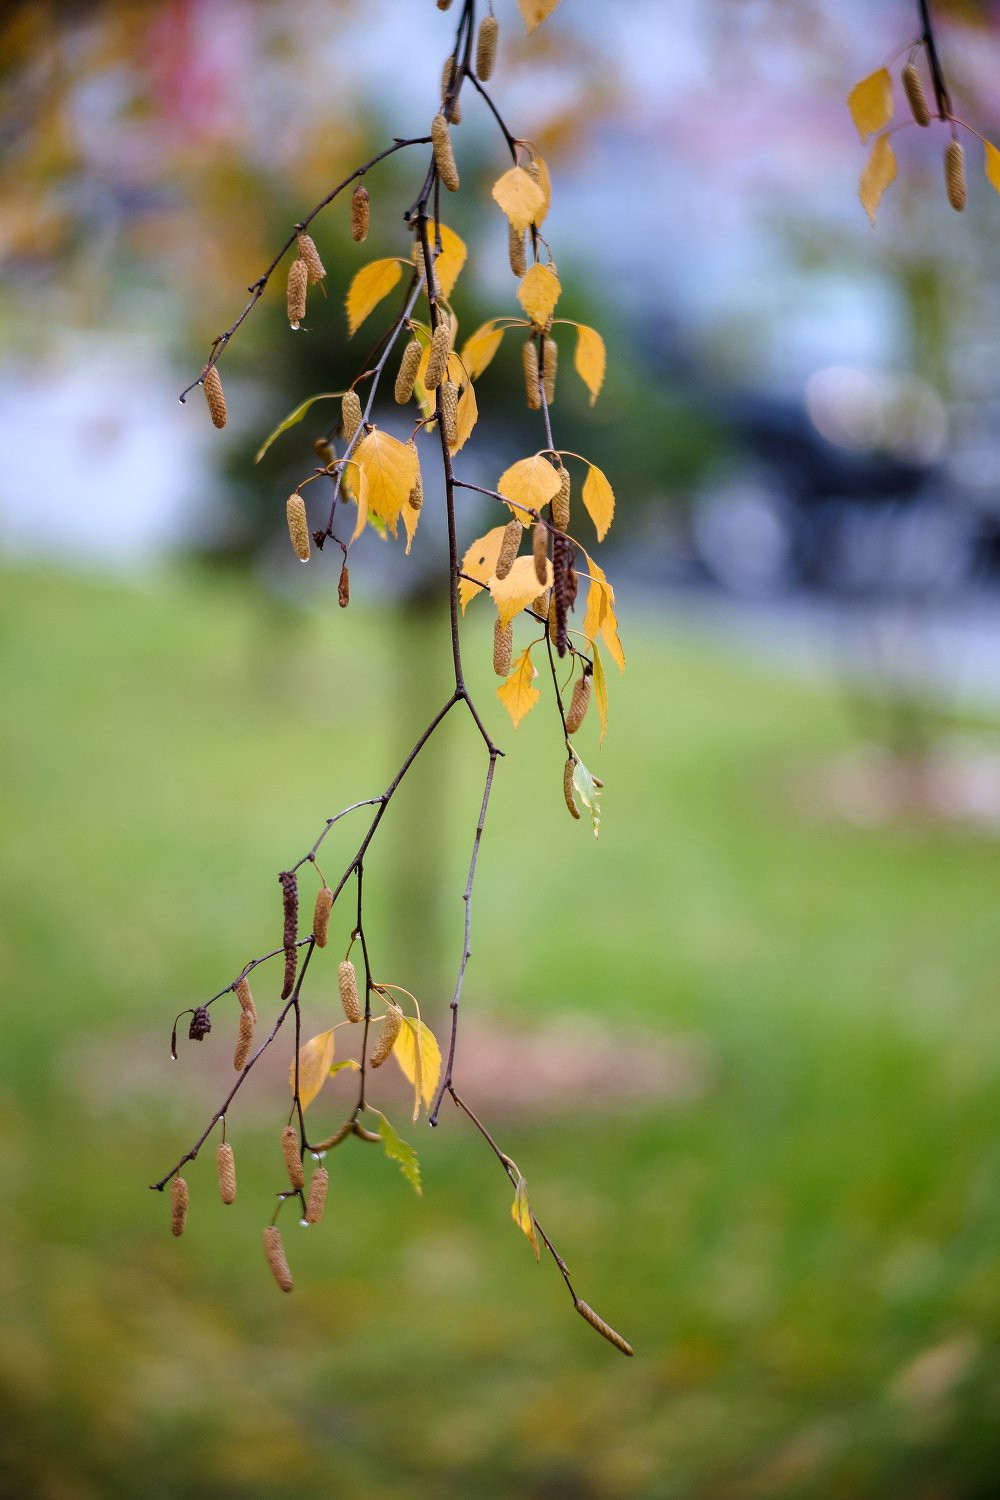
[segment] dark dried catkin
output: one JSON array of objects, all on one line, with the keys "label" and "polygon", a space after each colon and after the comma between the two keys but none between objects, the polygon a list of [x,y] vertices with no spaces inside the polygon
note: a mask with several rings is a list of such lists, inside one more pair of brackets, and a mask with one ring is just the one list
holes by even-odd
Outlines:
[{"label": "dark dried catkin", "polygon": [[277,1226],[272,1225],[265,1228],[263,1232],[263,1241],[266,1259],[275,1281],[283,1292],[290,1293],[293,1288],[293,1281],[286,1257],[280,1232]]},{"label": "dark dried catkin", "polygon": [[176,1237],[180,1237],[184,1233],[189,1202],[189,1193],[188,1184],[179,1174],[173,1180],[171,1187],[171,1232]]},{"label": "dark dried catkin", "polygon": [[350,587],[349,570],[346,561],[342,567],[338,584],[338,601],[341,608],[348,607],[350,600]]},{"label": "dark dried catkin", "polygon": [[324,884],[317,894],[314,911],[313,926],[313,933],[317,946],[325,948],[328,938],[329,919],[333,901],[333,892]]},{"label": "dark dried catkin", "polygon": [[476,73],[480,81],[485,82],[489,80],[493,71],[496,56],[499,26],[495,17],[488,15],[482,20],[477,38]]},{"label": "dark dried catkin", "polygon": [[547,584],[547,563],[548,529],[543,521],[539,520],[534,526],[532,536],[532,547],[536,576],[539,583],[543,585]]},{"label": "dark dried catkin", "polygon": [[553,539],[553,593],[556,629],[555,642],[557,653],[560,657],[565,655],[568,648],[567,614],[571,603],[569,596],[570,590],[569,572],[572,566],[572,547],[565,537],[556,532]]},{"label": "dark dried catkin", "polygon": [[543,342],[542,368],[545,397],[547,406],[551,406],[554,402],[556,382],[558,355],[558,347],[554,339],[546,335]]},{"label": "dark dried catkin", "polygon": [[421,357],[421,346],[418,340],[413,339],[405,346],[396,378],[394,390],[395,401],[399,404],[406,404],[412,397],[414,384]]},{"label": "dark dried catkin", "polygon": [[508,621],[504,626],[498,616],[494,623],[493,668],[496,675],[506,678],[510,671],[512,656],[513,632],[512,623]]},{"label": "dark dried catkin", "polygon": [[326,275],[326,270],[314,241],[308,233],[302,232],[298,235],[298,256],[305,263],[309,283],[314,284],[324,279]]},{"label": "dark dried catkin", "polygon": [[283,920],[284,980],[280,999],[285,1000],[291,995],[295,980],[297,961],[298,885],[295,872],[285,871],[278,875],[283,894]]},{"label": "dark dried catkin", "polygon": [[916,123],[921,126],[930,126],[931,114],[917,67],[912,62],[906,64],[902,71],[902,82],[911,113]]},{"label": "dark dried catkin", "polygon": [[523,532],[523,527],[520,521],[515,518],[507,523],[504,531],[495,568],[495,575],[497,579],[502,580],[508,576],[518,553]]},{"label": "dark dried catkin", "polygon": [[586,673],[579,678],[575,684],[569,708],[566,714],[566,729],[569,734],[575,733],[581,726],[586,714],[591,699],[593,679],[591,673]]},{"label": "dark dried catkin", "polygon": [[378,1068],[385,1062],[391,1053],[402,1026],[403,1020],[401,1009],[391,1004],[383,1020],[381,1033],[371,1052],[369,1061],[372,1068]]},{"label": "dark dried catkin", "polygon": [[360,243],[366,240],[369,228],[370,206],[370,197],[368,191],[362,184],[358,184],[352,193],[351,212],[351,234],[354,241]]},{"label": "dark dried catkin", "polygon": [[529,339],[524,343],[522,351],[522,361],[527,405],[530,410],[539,410],[541,406],[541,398],[539,386],[539,367],[537,346],[533,339]]},{"label": "dark dried catkin", "polygon": [[567,531],[570,523],[570,502],[571,484],[568,469],[562,468],[560,482],[560,490],[551,502],[551,515],[554,526],[561,531]]},{"label": "dark dried catkin", "polygon": [[446,373],[450,348],[450,324],[442,319],[438,323],[433,332],[424,380],[424,384],[427,390],[435,390],[440,384]]},{"label": "dark dried catkin", "polygon": [[300,258],[295,258],[289,268],[287,290],[287,315],[292,328],[298,329],[306,315],[307,291],[309,277],[306,262]]},{"label": "dark dried catkin", "polygon": [[323,1218],[329,1182],[329,1172],[321,1166],[316,1168],[312,1175],[305,1216],[307,1223],[314,1225],[319,1224]]},{"label": "dark dried catkin", "polygon": [[304,1175],[300,1149],[298,1133],[293,1126],[289,1125],[282,1130],[282,1147],[285,1165],[291,1186],[294,1190],[298,1191],[302,1189],[304,1184]]},{"label": "dark dried catkin", "polygon": [[253,1042],[255,1018],[255,1013],[245,1009],[241,1012],[237,1042],[234,1054],[234,1069],[241,1072],[246,1065]]},{"label": "dark dried catkin", "polygon": [[231,1205],[235,1200],[237,1191],[235,1161],[232,1146],[227,1142],[223,1142],[218,1145],[217,1156],[217,1171],[220,1194],[224,1204]]},{"label": "dark dried catkin", "polygon": [[608,1324],[582,1299],[576,1298],[574,1305],[579,1314],[597,1331],[624,1354],[630,1357],[634,1356],[634,1350],[622,1336]]},{"label": "dark dried catkin", "polygon": [[569,756],[565,764],[563,776],[563,785],[564,797],[568,810],[573,818],[579,820],[581,815],[573,794],[573,783],[576,761],[573,756]]},{"label": "dark dried catkin", "polygon": [[957,211],[961,211],[965,208],[967,200],[967,192],[964,159],[964,149],[958,141],[951,141],[946,148],[945,159],[945,171],[947,195],[950,205]]},{"label": "dark dried catkin", "polygon": [[449,447],[454,447],[457,441],[457,413],[458,391],[456,384],[452,380],[444,379],[441,384],[439,392],[442,428],[446,442]]},{"label": "dark dried catkin", "polygon": [[455,192],[459,190],[460,182],[451,142],[448,124],[443,113],[439,113],[433,118],[431,130],[432,143],[435,162],[440,180],[448,191]]},{"label": "dark dried catkin", "polygon": [[310,556],[310,537],[304,500],[298,492],[292,492],[286,503],[286,519],[291,543],[298,558],[303,561],[308,561]]},{"label": "dark dried catkin", "polygon": [[203,388],[211,418],[215,427],[219,430],[225,426],[227,419],[227,406],[220,375],[216,366],[212,365],[205,374],[203,381]]},{"label": "dark dried catkin", "polygon": [[353,1023],[362,1021],[363,1012],[360,1004],[355,966],[350,960],[346,959],[339,964],[338,978],[341,1001],[346,1018]]},{"label": "dark dried catkin", "polygon": [[361,425],[362,419],[362,410],[360,400],[356,392],[353,389],[346,391],[342,399],[342,411],[341,426],[342,434],[346,443],[350,443]]}]

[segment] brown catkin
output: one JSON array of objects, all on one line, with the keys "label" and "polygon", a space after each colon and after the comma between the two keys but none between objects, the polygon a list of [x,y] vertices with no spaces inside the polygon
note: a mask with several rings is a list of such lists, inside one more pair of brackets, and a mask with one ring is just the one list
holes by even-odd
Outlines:
[{"label": "brown catkin", "polygon": [[381,1033],[371,1052],[369,1061],[372,1068],[378,1068],[385,1062],[391,1053],[402,1026],[402,1012],[396,1005],[390,1005],[383,1022]]},{"label": "brown catkin", "polygon": [[576,804],[573,792],[573,780],[576,762],[574,756],[569,756],[564,766],[563,783],[564,798],[568,809],[573,818],[579,820],[581,815],[579,809]]},{"label": "brown catkin", "polygon": [[585,1302],[577,1297],[575,1301],[575,1307],[578,1312],[588,1323],[592,1327],[624,1354],[630,1357],[634,1356],[634,1350],[622,1336],[608,1324]]},{"label": "brown catkin", "polygon": [[964,159],[964,149],[958,141],[951,141],[946,148],[945,157],[945,175],[948,200],[955,211],[961,211],[965,208],[967,200],[967,192]]},{"label": "brown catkin", "polygon": [[[416,479],[408,497],[408,502],[412,509],[419,510],[423,503],[423,490],[422,477],[418,461],[418,466],[416,472]],[[416,442],[411,438],[406,446],[412,449],[415,455],[417,454]]]},{"label": "brown catkin", "polygon": [[557,640],[558,624],[555,590],[554,588],[549,592],[548,615],[548,632],[550,641],[555,644]]},{"label": "brown catkin", "polygon": [[581,726],[590,703],[592,691],[592,677],[591,673],[586,673],[579,678],[575,684],[569,708],[566,715],[566,729],[569,734],[575,733]]},{"label": "brown catkin", "polygon": [[334,449],[330,442],[325,438],[314,439],[314,450],[322,462],[328,466],[334,462],[336,457]]},{"label": "brown catkin", "polygon": [[561,471],[560,491],[551,501],[551,514],[553,523],[557,529],[564,532],[568,530],[570,522],[570,491],[571,487],[569,472],[564,467]]},{"label": "brown catkin", "polygon": [[508,621],[506,625],[502,625],[499,615],[494,623],[493,668],[496,675],[506,678],[510,671],[512,655],[513,633],[512,623]]},{"label": "brown catkin", "polygon": [[395,401],[399,404],[406,404],[412,397],[414,383],[421,357],[421,346],[418,340],[413,339],[405,346],[396,378],[394,391]]},{"label": "brown catkin", "polygon": [[253,1042],[255,1019],[255,1014],[246,1009],[241,1012],[237,1042],[234,1054],[234,1069],[241,1072],[246,1065]]},{"label": "brown catkin", "polygon": [[314,1225],[320,1223],[323,1218],[329,1182],[329,1173],[324,1167],[317,1167],[312,1175],[305,1216],[307,1223]]},{"label": "brown catkin", "polygon": [[358,1122],[354,1121],[351,1127],[351,1131],[356,1137],[369,1143],[378,1144],[382,1144],[382,1138],[379,1133],[371,1131],[364,1127]]},{"label": "brown catkin", "polygon": [[325,948],[328,938],[328,932],[329,918],[333,902],[333,892],[324,884],[317,894],[314,911],[313,926],[313,933],[317,946]]},{"label": "brown catkin", "polygon": [[340,963],[338,973],[340,996],[345,1015],[349,1022],[357,1023],[362,1020],[363,1014],[359,998],[355,966],[350,960],[346,959]]},{"label": "brown catkin", "polygon": [[449,123],[456,124],[461,122],[462,115],[460,99],[457,94],[449,100],[448,96],[452,89],[456,72],[454,59],[450,54],[445,60],[442,71],[441,94],[443,102],[442,111]]},{"label": "brown catkin", "polygon": [[489,80],[493,71],[496,56],[499,26],[495,17],[488,15],[482,20],[477,39],[476,72],[480,81],[485,82]]},{"label": "brown catkin", "polygon": [[205,374],[203,381],[203,388],[212,422],[217,429],[221,429],[226,425],[227,417],[227,406],[220,375],[216,366],[212,365]]},{"label": "brown catkin", "polygon": [[532,547],[536,576],[540,584],[545,585],[547,581],[547,563],[548,529],[543,521],[539,520],[534,526],[532,536]]},{"label": "brown catkin", "polygon": [[298,256],[305,264],[309,284],[314,284],[323,280],[326,275],[326,270],[314,241],[308,233],[303,232],[298,235]]},{"label": "brown catkin", "polygon": [[237,1189],[235,1162],[233,1150],[229,1142],[221,1142],[217,1151],[217,1171],[220,1194],[224,1204],[230,1205],[235,1201]]},{"label": "brown catkin", "polygon": [[280,1232],[277,1226],[272,1225],[265,1228],[263,1232],[263,1244],[268,1265],[277,1284],[283,1292],[290,1293],[293,1288],[293,1281],[286,1257]]},{"label": "brown catkin", "polygon": [[366,188],[359,183],[352,194],[351,211],[351,234],[354,241],[360,243],[366,240],[369,228],[370,208],[370,197]]},{"label": "brown catkin", "polygon": [[183,1234],[185,1227],[189,1201],[189,1189],[185,1179],[178,1175],[173,1180],[171,1187],[171,1232],[175,1237],[179,1237]]},{"label": "brown catkin", "polygon": [[452,381],[447,379],[441,382],[440,391],[440,402],[442,427],[447,445],[451,448],[455,446],[457,439],[457,414],[458,392],[457,385]]},{"label": "brown catkin", "polygon": [[571,591],[575,598],[575,589],[570,579],[573,551],[571,544],[561,534],[556,533],[553,539],[553,596],[555,607],[556,628],[555,645],[560,658],[564,656],[568,648],[568,636],[567,615],[572,603]]},{"label": "brown catkin", "polygon": [[257,1015],[255,1004],[247,978],[243,977],[236,983],[235,992],[243,1012],[249,1014],[252,1023],[256,1023]]},{"label": "brown catkin", "polygon": [[549,607],[549,596],[547,590],[539,594],[533,602],[531,606],[532,611],[542,619],[543,621],[547,619]]},{"label": "brown catkin", "polygon": [[297,329],[306,315],[307,290],[309,278],[307,264],[302,258],[295,258],[289,268],[287,291],[287,315],[292,328]]},{"label": "brown catkin", "polygon": [[527,405],[530,410],[538,410],[542,407],[539,386],[539,374],[538,351],[534,340],[528,339],[523,346],[522,359]]},{"label": "brown catkin", "polygon": [[310,538],[305,503],[299,492],[292,492],[286,503],[286,516],[289,534],[294,551],[300,560],[308,562],[310,555]]},{"label": "brown catkin", "polygon": [[911,62],[904,66],[901,76],[905,94],[914,120],[919,126],[930,126],[931,116],[921,78],[916,66]]},{"label": "brown catkin", "polygon": [[348,607],[350,600],[350,584],[349,569],[346,561],[342,567],[338,584],[338,601],[341,608]]},{"label": "brown catkin", "polygon": [[429,357],[424,378],[424,385],[429,390],[435,390],[440,384],[445,375],[450,351],[450,324],[442,319],[437,325],[432,335]]},{"label": "brown catkin", "polygon": [[294,871],[283,871],[278,877],[283,891],[283,926],[284,978],[280,999],[285,1000],[291,995],[295,979],[297,964],[298,885]]},{"label": "brown catkin", "polygon": [[304,1175],[300,1149],[298,1133],[292,1125],[287,1125],[282,1132],[282,1147],[286,1170],[292,1188],[297,1191],[302,1189],[304,1185]]},{"label": "brown catkin", "polygon": [[513,225],[509,224],[509,245],[508,249],[510,266],[511,270],[516,277],[521,278],[526,274],[527,267],[524,231],[515,229]]},{"label": "brown catkin", "polygon": [[542,362],[545,399],[548,407],[554,403],[558,357],[558,346],[553,338],[546,336],[543,341],[543,357]]},{"label": "brown catkin", "polygon": [[346,391],[342,399],[342,412],[341,425],[343,438],[349,445],[362,423],[362,410],[360,400],[356,392],[352,389]]},{"label": "brown catkin", "polygon": [[523,532],[522,523],[515,518],[506,524],[495,568],[495,575],[500,581],[508,576],[518,553]]},{"label": "brown catkin", "polygon": [[443,113],[438,113],[432,121],[431,134],[435,162],[440,180],[448,191],[455,192],[459,190],[460,182],[451,142],[448,123]]}]

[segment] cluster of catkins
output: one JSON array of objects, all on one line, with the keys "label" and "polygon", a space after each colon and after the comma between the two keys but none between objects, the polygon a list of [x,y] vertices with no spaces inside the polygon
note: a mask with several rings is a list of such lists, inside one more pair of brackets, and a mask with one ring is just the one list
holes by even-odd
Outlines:
[{"label": "cluster of catkins", "polygon": [[[956,211],[963,211],[967,202],[967,188],[963,147],[957,139],[952,139],[945,149],[945,179],[947,196],[950,204]],[[904,65],[901,76],[904,92],[914,120],[919,126],[926,127],[930,125],[933,118],[918,69],[912,59]]]}]

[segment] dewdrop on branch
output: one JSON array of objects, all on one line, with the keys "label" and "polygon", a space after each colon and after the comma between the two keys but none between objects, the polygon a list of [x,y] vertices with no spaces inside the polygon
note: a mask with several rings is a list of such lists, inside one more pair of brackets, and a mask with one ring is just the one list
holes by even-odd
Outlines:
[{"label": "dewdrop on branch", "polygon": [[355,967],[351,961],[346,959],[339,964],[338,976],[341,1001],[346,1018],[353,1023],[359,1023],[363,1017],[362,1009],[360,1004]]},{"label": "dewdrop on branch", "polygon": [[217,1171],[220,1194],[224,1204],[230,1205],[235,1201],[237,1188],[236,1183],[236,1173],[233,1149],[228,1142],[221,1142],[217,1151]]},{"label": "dewdrop on branch", "polygon": [[435,390],[440,384],[445,375],[450,349],[450,328],[448,323],[441,319],[435,328],[432,336],[427,366],[424,378],[424,384],[427,390]]},{"label": "dewdrop on branch", "polygon": [[341,425],[343,437],[346,443],[350,444],[361,425],[363,415],[360,400],[356,392],[352,389],[345,392],[342,401],[342,412]]},{"label": "dewdrop on branch", "polygon": [[506,678],[510,671],[512,655],[513,631],[511,621],[504,625],[498,616],[494,623],[493,668],[496,675]]},{"label": "dewdrop on branch", "polygon": [[568,469],[561,469],[560,490],[551,502],[551,515],[554,526],[560,531],[567,531],[570,524],[570,498],[571,484]]},{"label": "dewdrop on branch", "polygon": [[527,267],[524,230],[516,230],[512,224],[508,224],[509,238],[509,245],[508,249],[510,268],[514,275],[520,279],[524,277]]},{"label": "dewdrop on branch", "polygon": [[581,1299],[575,1299],[574,1305],[578,1313],[603,1337],[627,1356],[631,1357],[635,1354],[633,1349],[623,1337],[600,1317],[589,1305]]},{"label": "dewdrop on branch", "polygon": [[477,40],[476,63],[476,73],[480,81],[485,82],[489,80],[493,72],[496,56],[499,26],[494,16],[485,16],[481,23]]},{"label": "dewdrop on branch", "polygon": [[518,554],[524,526],[516,519],[512,519],[505,527],[495,568],[495,575],[498,580],[502,580],[508,576]]},{"label": "dewdrop on branch", "polygon": [[904,90],[914,121],[921,126],[930,126],[931,114],[917,67],[912,62],[905,65],[901,75]]},{"label": "dewdrop on branch", "polygon": [[289,1125],[282,1130],[282,1147],[286,1169],[291,1186],[295,1191],[300,1191],[304,1185],[304,1176],[298,1134],[293,1126]]},{"label": "dewdrop on branch", "polygon": [[460,182],[451,142],[449,129],[444,114],[438,113],[432,121],[431,133],[434,157],[440,179],[445,188],[452,193],[458,191]]},{"label": "dewdrop on branch", "polygon": [[276,1283],[283,1292],[290,1293],[293,1288],[293,1281],[286,1257],[280,1232],[277,1226],[272,1225],[265,1228],[263,1232],[263,1243],[267,1262]]},{"label": "dewdrop on branch", "polygon": [[176,1237],[180,1237],[184,1232],[189,1202],[189,1192],[188,1185],[184,1179],[178,1175],[173,1180],[171,1187],[171,1232]]},{"label": "dewdrop on branch", "polygon": [[310,556],[310,537],[304,500],[298,492],[292,492],[286,503],[286,516],[291,543],[296,554],[301,561],[308,561]]},{"label": "dewdrop on branch", "polygon": [[348,564],[345,562],[342,567],[338,584],[338,601],[341,608],[348,607],[350,600],[350,582]]},{"label": "dewdrop on branch", "polygon": [[951,206],[957,211],[961,211],[965,208],[967,200],[967,192],[964,159],[964,150],[960,142],[952,140],[948,145],[945,154],[945,172],[947,195]]},{"label": "dewdrop on branch", "polygon": [[327,943],[329,918],[333,902],[333,894],[329,887],[323,885],[317,894],[314,911],[313,926],[313,934],[318,947],[325,947]]},{"label": "dewdrop on branch", "polygon": [[457,409],[458,393],[456,384],[452,381],[447,379],[441,382],[440,391],[440,401],[442,428],[446,442],[449,447],[454,447],[457,440]]},{"label": "dewdrop on branch", "polygon": [[546,403],[550,407],[554,403],[558,355],[558,346],[553,338],[546,336],[543,342],[543,358],[542,363],[544,388]]},{"label": "dewdrop on branch", "polygon": [[404,405],[411,399],[415,380],[421,357],[421,346],[418,340],[413,339],[405,346],[396,378],[394,390],[394,397],[397,404]]},{"label": "dewdrop on branch", "polygon": [[371,1052],[369,1061],[372,1068],[379,1068],[387,1059],[391,1053],[402,1026],[402,1011],[394,1005],[390,1005],[383,1022],[381,1033]]},{"label": "dewdrop on branch", "polygon": [[569,734],[575,733],[581,726],[590,703],[592,691],[592,677],[591,673],[585,673],[575,683],[570,705],[566,715],[566,727]]},{"label": "dewdrop on branch", "polygon": [[576,763],[575,759],[572,755],[567,758],[564,768],[563,779],[563,788],[565,801],[570,814],[574,819],[579,820],[581,815],[574,798],[573,789],[574,774]]},{"label": "dewdrop on branch", "polygon": [[312,1225],[319,1224],[323,1218],[329,1182],[329,1173],[324,1167],[317,1167],[313,1173],[310,1186],[305,1217],[307,1222]]},{"label": "dewdrop on branch", "polygon": [[302,258],[295,258],[289,268],[287,291],[287,314],[292,329],[297,331],[306,315],[306,304],[309,275],[306,263]]},{"label": "dewdrop on branch", "polygon": [[255,1013],[244,1009],[240,1018],[238,1036],[233,1062],[235,1071],[242,1071],[247,1062],[253,1042],[255,1018]]},{"label": "dewdrop on branch", "polygon": [[250,987],[246,977],[242,977],[235,986],[235,993],[243,1012],[249,1014],[252,1025],[257,1019],[257,1012]]},{"label": "dewdrop on branch", "polygon": [[370,199],[368,191],[362,184],[358,184],[354,190],[351,203],[351,234],[354,241],[360,243],[366,240],[369,228]]},{"label": "dewdrop on branch", "polygon": [[227,417],[227,406],[220,375],[216,366],[212,365],[206,373],[203,379],[203,388],[212,422],[217,429],[221,429],[226,425]]},{"label": "dewdrop on branch", "polygon": [[547,581],[547,558],[548,530],[544,522],[540,520],[534,526],[532,534],[532,547],[536,576],[539,583],[544,585]]},{"label": "dewdrop on branch", "polygon": [[530,410],[539,410],[541,406],[541,400],[539,388],[539,371],[538,352],[534,339],[528,339],[523,346],[522,359],[527,405]]},{"label": "dewdrop on branch", "polygon": [[326,275],[326,270],[314,241],[308,233],[300,232],[297,241],[299,258],[303,261],[306,267],[309,284],[314,284],[323,280]]}]

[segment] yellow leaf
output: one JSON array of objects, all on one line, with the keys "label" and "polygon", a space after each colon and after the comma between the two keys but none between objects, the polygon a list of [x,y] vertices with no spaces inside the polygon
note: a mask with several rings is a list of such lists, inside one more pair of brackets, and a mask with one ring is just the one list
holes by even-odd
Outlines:
[{"label": "yellow leaf", "polygon": [[603,338],[597,331],[587,325],[577,325],[577,341],[574,356],[574,366],[578,374],[590,392],[590,406],[594,405],[602,387],[606,368],[606,350]]},{"label": "yellow leaf", "polygon": [[495,569],[506,527],[500,526],[474,541],[467,550],[462,561],[461,572],[481,582],[483,589],[478,588],[466,578],[459,579],[459,597],[463,614],[472,598],[484,591]]},{"label": "yellow leaf", "polygon": [[600,743],[603,744],[607,729],[608,715],[608,706],[607,683],[602,662],[596,641],[591,641],[593,656],[593,680],[594,694],[597,704],[601,729]]},{"label": "yellow leaf", "polygon": [[[303,1111],[316,1098],[329,1074],[335,1051],[335,1031],[331,1028],[308,1041],[299,1051],[299,1097]],[[295,1081],[295,1066],[294,1061],[290,1066],[290,1086],[294,1093]]]},{"label": "yellow leaf", "polygon": [[583,501],[596,529],[598,541],[603,540],[613,520],[615,507],[615,499],[613,491],[604,473],[596,465],[590,465],[582,490]]},{"label": "yellow leaf", "polygon": [[[508,501],[514,501],[519,505],[539,509],[550,501],[559,491],[561,481],[559,473],[550,462],[537,454],[516,462],[503,473],[498,482],[497,489]],[[513,515],[524,523],[530,523],[530,519],[523,510],[512,507]]]},{"label": "yellow leaf", "polygon": [[[446,300],[450,298],[459,274],[467,258],[467,248],[465,242],[453,231],[442,223],[439,225],[442,249],[440,253],[435,256],[434,267],[439,294]],[[432,220],[428,225],[428,241],[433,254],[436,245],[435,230]],[[413,257],[416,261],[419,238],[414,245]]]},{"label": "yellow leaf", "polygon": [[547,563],[546,572],[547,576],[545,585],[538,583],[533,556],[522,556],[515,561],[509,574],[502,580],[496,578],[495,574],[489,579],[489,588],[503,628],[523,609],[530,605],[542,590],[552,584],[552,563]]},{"label": "yellow leaf", "polygon": [[543,328],[554,309],[562,290],[556,272],[549,264],[536,263],[527,271],[518,288],[517,297],[527,315],[535,325]]},{"label": "yellow leaf", "polygon": [[1000,194],[1000,151],[989,142],[985,142],[985,170],[988,181],[995,190]]},{"label": "yellow leaf", "polygon": [[450,449],[453,455],[458,453],[468,440],[478,420],[478,406],[471,380],[467,380],[458,401],[456,419],[456,442]]},{"label": "yellow leaf", "polygon": [[466,342],[462,351],[462,360],[468,370],[470,379],[477,379],[490,364],[502,341],[505,329],[495,327],[495,320],[489,320],[473,333]]},{"label": "yellow leaf", "polygon": [[417,1018],[404,1016],[402,1027],[393,1048],[393,1055],[404,1075],[414,1085],[414,1103],[413,1120],[418,1118],[421,1099],[428,1108],[434,1097],[441,1071],[441,1056],[437,1041],[430,1029]]},{"label": "yellow leaf", "polygon": [[557,6],[560,0],[518,0],[519,7],[529,35]]},{"label": "yellow leaf", "polygon": [[397,259],[381,259],[373,262],[361,269],[352,279],[345,302],[348,321],[349,335],[353,335],[361,324],[378,304],[391,292],[401,279],[403,271]]},{"label": "yellow leaf", "polygon": [[536,216],[534,223],[540,226],[547,216],[551,206],[551,179],[547,165],[542,157],[535,155],[533,165],[538,169],[539,179],[539,185],[543,193],[544,203],[542,208]]},{"label": "yellow leaf", "polygon": [[534,1250],[536,1261],[540,1260],[540,1248],[533,1217],[528,1200],[524,1176],[519,1176],[516,1184],[515,1197],[511,1211],[511,1216],[514,1223],[525,1234]]},{"label": "yellow leaf", "polygon": [[544,207],[544,192],[523,167],[515,166],[503,174],[493,185],[492,195],[515,229],[525,231]]},{"label": "yellow leaf", "polygon": [[372,516],[380,519],[395,533],[398,517],[416,481],[419,466],[415,451],[382,430],[373,428],[360,443],[353,455],[361,473],[367,481],[367,509]]},{"label": "yellow leaf", "polygon": [[582,632],[592,643],[596,643],[598,635],[602,635],[620,672],[625,672],[625,656],[618,637],[614,592],[603,571],[593,559],[585,554],[588,572],[591,578]]},{"label": "yellow leaf", "polygon": [[859,185],[859,197],[874,227],[878,207],[885,191],[895,178],[897,169],[896,158],[890,141],[884,134],[876,140],[871,153],[862,173]]},{"label": "yellow leaf", "polygon": [[852,90],[847,99],[849,110],[862,142],[883,128],[893,116],[892,86],[888,69],[882,68],[860,81]]},{"label": "yellow leaf", "polygon": [[510,676],[497,690],[497,696],[510,715],[516,730],[521,721],[540,699],[541,693],[532,684],[538,673],[531,663],[531,647],[527,647],[520,656]]},{"label": "yellow leaf", "polygon": [[357,503],[358,508],[355,529],[351,539],[352,543],[363,533],[368,517],[368,481],[366,473],[358,467],[356,460],[353,459],[344,464],[341,471],[343,475],[342,490]]}]

